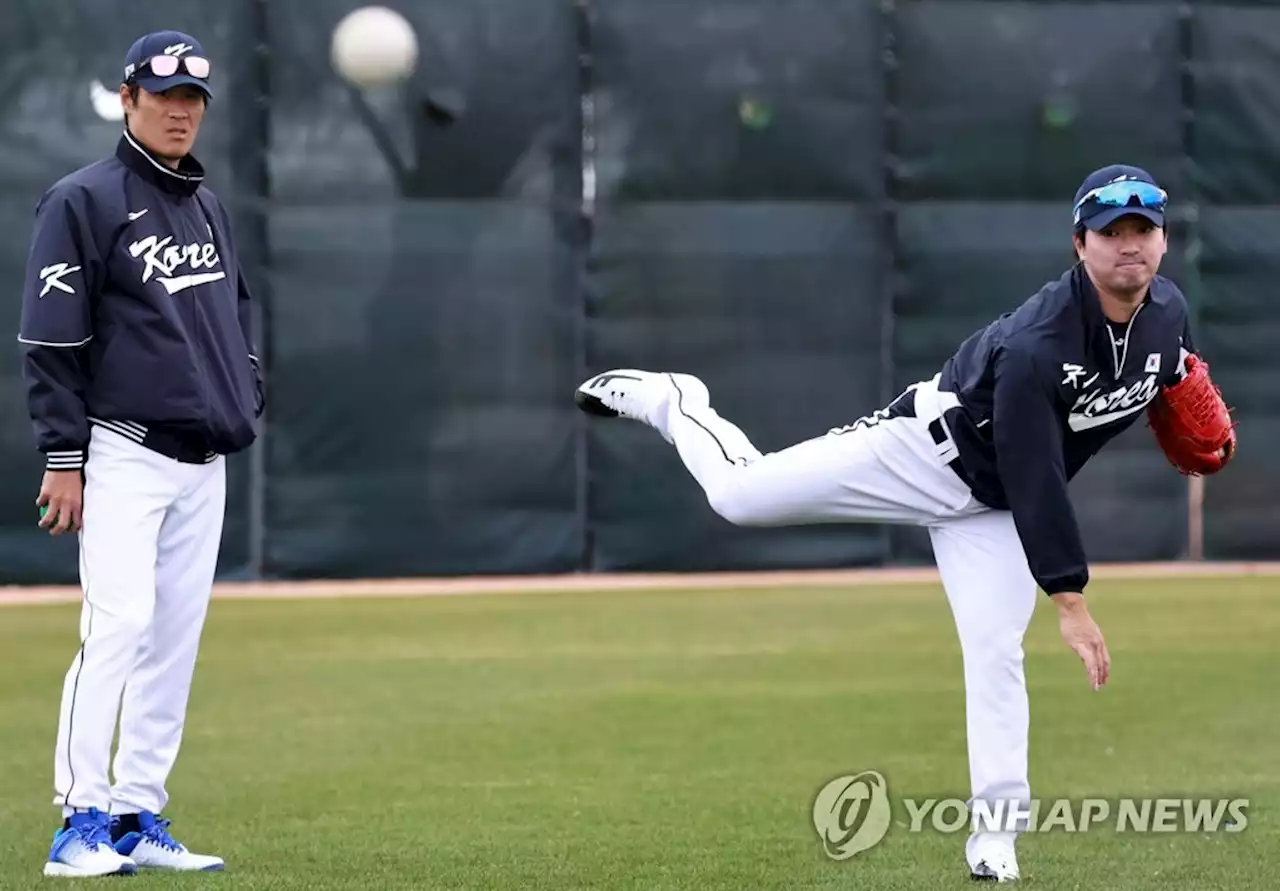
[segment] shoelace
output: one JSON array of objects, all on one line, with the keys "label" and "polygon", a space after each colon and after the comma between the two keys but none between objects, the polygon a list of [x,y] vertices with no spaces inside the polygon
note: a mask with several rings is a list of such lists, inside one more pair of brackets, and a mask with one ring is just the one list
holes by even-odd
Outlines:
[{"label": "shoelace", "polygon": [[166,830],[171,821],[167,819],[157,819],[152,827],[142,832],[143,837],[155,844],[166,849],[178,852],[182,850],[182,845],[175,840]]},{"label": "shoelace", "polygon": [[79,826],[78,830],[82,841],[86,848],[94,850],[103,845],[112,846],[110,835],[106,825],[96,822],[87,822]]}]

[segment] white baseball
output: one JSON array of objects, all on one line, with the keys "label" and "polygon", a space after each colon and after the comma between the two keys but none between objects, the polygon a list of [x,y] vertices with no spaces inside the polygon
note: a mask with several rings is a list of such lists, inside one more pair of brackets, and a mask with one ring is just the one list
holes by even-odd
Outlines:
[{"label": "white baseball", "polygon": [[336,71],[349,82],[364,88],[390,85],[406,79],[415,68],[418,54],[418,44],[413,27],[400,12],[381,6],[367,6],[352,11],[341,20],[333,31],[330,50],[332,63]]}]

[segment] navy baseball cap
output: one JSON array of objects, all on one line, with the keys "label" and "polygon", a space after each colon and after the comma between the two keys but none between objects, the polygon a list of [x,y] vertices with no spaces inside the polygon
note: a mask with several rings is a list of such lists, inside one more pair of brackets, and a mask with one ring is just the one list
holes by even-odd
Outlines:
[{"label": "navy baseball cap", "polygon": [[150,93],[159,93],[187,83],[198,87],[211,99],[212,91],[209,84],[210,64],[201,44],[191,35],[171,30],[150,33],[138,39],[126,53],[123,83],[136,83]]},{"label": "navy baseball cap", "polygon": [[1140,168],[1128,165],[1115,164],[1098,169],[1087,177],[1077,191],[1073,204],[1073,224],[1097,231],[1104,228],[1123,216],[1137,215],[1145,218],[1162,229],[1165,225],[1165,211],[1168,195],[1148,172]]}]

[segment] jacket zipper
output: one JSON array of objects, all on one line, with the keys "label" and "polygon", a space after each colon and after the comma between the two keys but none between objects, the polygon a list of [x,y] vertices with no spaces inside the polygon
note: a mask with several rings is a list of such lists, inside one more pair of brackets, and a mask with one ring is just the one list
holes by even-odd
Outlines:
[{"label": "jacket zipper", "polygon": [[1145,304],[1139,304],[1132,315],[1126,326],[1124,338],[1123,352],[1117,353],[1114,336],[1108,327],[1107,333],[1113,355],[1115,370],[1114,379],[1118,381],[1122,376],[1122,372],[1126,359],[1131,337],[1131,330],[1138,314]]},{"label": "jacket zipper", "polygon": [[[188,289],[190,304],[194,343],[195,364],[201,376],[200,383],[200,393],[204,403],[204,417],[209,418],[213,411],[213,400],[211,392],[210,374],[206,365],[202,360],[202,347],[205,325],[201,319],[199,298],[196,292],[198,286]],[[189,199],[198,210],[202,221],[210,232],[212,242],[211,227],[203,204],[198,194],[192,194]],[[198,237],[193,240],[199,244]]]}]

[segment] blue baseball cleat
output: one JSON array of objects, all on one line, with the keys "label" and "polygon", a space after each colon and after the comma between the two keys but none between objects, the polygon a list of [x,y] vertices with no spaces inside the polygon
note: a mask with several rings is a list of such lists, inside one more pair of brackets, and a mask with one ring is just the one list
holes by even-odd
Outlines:
[{"label": "blue baseball cleat", "polygon": [[168,832],[170,821],[150,812],[137,813],[138,831],[122,831],[121,819],[117,816],[112,823],[112,836],[115,840],[115,851],[128,857],[140,868],[147,869],[182,871],[216,871],[224,869],[224,861],[219,857],[192,853],[182,844],[174,839]]},{"label": "blue baseball cleat", "polygon": [[77,878],[134,874],[138,870],[135,862],[126,854],[117,851],[110,840],[108,816],[94,808],[85,813],[73,814],[69,819],[70,825],[55,832],[48,859],[44,867],[44,875],[50,877]]}]

